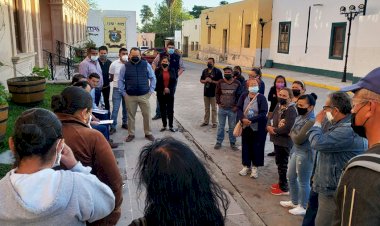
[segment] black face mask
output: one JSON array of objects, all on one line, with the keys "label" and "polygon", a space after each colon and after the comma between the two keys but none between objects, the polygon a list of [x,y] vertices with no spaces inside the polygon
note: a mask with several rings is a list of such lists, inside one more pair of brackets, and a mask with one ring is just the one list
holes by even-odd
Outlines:
[{"label": "black face mask", "polygon": [[232,78],[232,74],[224,74],[225,79],[230,80]]},{"label": "black face mask", "polygon": [[140,62],[140,58],[138,57],[131,57],[131,63],[132,61],[135,65],[136,64]]},{"label": "black face mask", "polygon": [[163,69],[164,68],[166,68],[170,65],[168,64],[162,64]]},{"label": "black face mask", "polygon": [[213,68],[213,64],[209,63],[207,65],[208,69],[212,69]]},{"label": "black face mask", "polygon": [[351,126],[354,132],[358,134],[360,137],[367,138],[366,135],[365,129],[364,125],[366,124],[368,120],[368,117],[367,119],[363,124],[363,125],[359,126],[355,125],[356,121],[356,116],[359,111],[360,113],[360,110],[366,105],[363,105],[356,113],[352,113],[351,120]]},{"label": "black face mask", "polygon": [[301,91],[297,89],[292,89],[293,94],[296,98],[297,97],[301,94]]},{"label": "black face mask", "polygon": [[305,115],[308,111],[308,109],[307,108],[303,108],[297,107],[298,114],[301,115]]},{"label": "black face mask", "polygon": [[279,101],[280,105],[286,105],[287,103],[287,99],[279,98]]}]

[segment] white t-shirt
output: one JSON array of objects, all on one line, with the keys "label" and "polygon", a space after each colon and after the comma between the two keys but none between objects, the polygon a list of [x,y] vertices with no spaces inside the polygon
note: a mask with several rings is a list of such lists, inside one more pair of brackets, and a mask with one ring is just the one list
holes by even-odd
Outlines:
[{"label": "white t-shirt", "polygon": [[124,65],[124,63],[119,59],[116,60],[110,65],[109,74],[113,74],[114,75],[113,80],[113,87],[119,88],[118,87],[118,83],[120,71],[121,69]]}]

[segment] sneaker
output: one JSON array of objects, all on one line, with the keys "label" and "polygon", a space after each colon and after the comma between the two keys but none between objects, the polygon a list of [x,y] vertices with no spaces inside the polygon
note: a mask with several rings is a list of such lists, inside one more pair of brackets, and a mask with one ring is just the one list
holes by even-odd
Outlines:
[{"label": "sneaker", "polygon": [[156,115],[151,119],[153,120],[157,120],[161,118],[161,116],[160,115]]},{"label": "sneaker", "polygon": [[271,187],[271,189],[279,189],[279,185],[277,182],[276,184],[272,184]]},{"label": "sneaker", "polygon": [[112,135],[115,133],[116,133],[116,129],[115,128],[111,128],[109,132],[111,136]]},{"label": "sneaker", "polygon": [[293,215],[305,215],[306,211],[306,209],[299,205],[298,206],[294,208],[289,210],[289,213]]},{"label": "sneaker", "polygon": [[251,173],[250,177],[256,179],[258,178],[258,168],[256,167],[252,167]]},{"label": "sneaker", "polygon": [[270,152],[272,153],[268,153],[267,156],[271,156],[271,157],[275,156],[275,152]]},{"label": "sneaker", "polygon": [[120,127],[127,130],[128,130],[128,125],[126,124],[124,124]]},{"label": "sneaker", "polygon": [[292,201],[280,201],[280,205],[283,207],[288,208],[296,208],[298,205],[293,204]]},{"label": "sneaker", "polygon": [[232,150],[235,151],[239,151],[239,149],[236,145],[235,143],[231,143],[231,145],[230,145]]},{"label": "sneaker", "polygon": [[239,175],[244,176],[246,176],[251,169],[245,166],[243,168],[239,173]]},{"label": "sneaker", "polygon": [[208,123],[203,123],[199,126],[203,127],[208,125]]},{"label": "sneaker", "polygon": [[149,140],[150,141],[154,141],[155,139],[153,135],[145,135],[145,138]]},{"label": "sneaker", "polygon": [[214,147],[214,149],[220,149],[222,145],[220,144],[222,143],[216,143]]},{"label": "sneaker", "polygon": [[176,132],[178,130],[176,129],[172,127],[171,127],[168,129],[172,132]]},{"label": "sneaker", "polygon": [[160,130],[160,132],[162,132],[166,130],[166,127],[162,127]]},{"label": "sneaker", "polygon": [[289,195],[289,192],[288,191],[284,191],[279,188],[277,189],[272,189],[271,194],[274,195],[278,196],[285,195]]}]

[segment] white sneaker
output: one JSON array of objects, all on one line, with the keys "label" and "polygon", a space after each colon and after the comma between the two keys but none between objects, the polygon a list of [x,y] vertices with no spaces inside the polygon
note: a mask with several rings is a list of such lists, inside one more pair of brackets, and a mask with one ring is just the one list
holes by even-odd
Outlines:
[{"label": "white sneaker", "polygon": [[298,205],[298,206],[294,208],[289,210],[289,213],[293,215],[305,215],[306,211],[307,210],[302,207],[303,206]]},{"label": "white sneaker", "polygon": [[291,202],[293,201],[280,201],[280,205],[286,208],[294,208],[299,207]]},{"label": "white sneaker", "polygon": [[251,172],[250,178],[251,177],[252,178],[256,178],[254,179],[258,178],[258,168],[256,167],[252,167]]},{"label": "white sneaker", "polygon": [[239,173],[241,176],[246,176],[251,169],[245,166],[243,168]]}]

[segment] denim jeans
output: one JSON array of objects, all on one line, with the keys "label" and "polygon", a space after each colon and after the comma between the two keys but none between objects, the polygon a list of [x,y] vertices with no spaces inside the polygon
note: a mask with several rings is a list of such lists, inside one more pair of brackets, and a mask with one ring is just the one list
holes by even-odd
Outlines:
[{"label": "denim jeans", "polygon": [[[327,226],[332,225],[332,221],[333,222],[336,209],[336,205],[334,200],[334,196],[329,196],[319,193],[318,197],[318,201],[319,205],[317,214],[315,220],[315,225],[318,226]],[[372,211],[370,210],[361,210],[364,211]]]},{"label": "denim jeans", "polygon": [[311,188],[310,185],[310,181],[312,173],[313,167],[313,161],[312,154],[304,151],[296,150],[292,154],[290,160],[287,174],[289,181],[289,188],[291,199],[294,204],[300,204],[303,208],[307,207],[308,200],[310,193]]},{"label": "denim jeans", "polygon": [[228,119],[228,124],[229,128],[228,129],[229,135],[229,139],[231,144],[236,142],[236,137],[233,136],[233,132],[236,122],[236,113],[231,110],[233,109],[227,109],[219,108],[218,113],[218,120],[219,122],[217,132],[217,143],[222,143],[224,139],[225,129],[226,120]]},{"label": "denim jeans", "polygon": [[113,123],[111,126],[111,128],[116,128],[117,124],[118,115],[120,107],[120,103],[122,103],[122,123],[123,125],[127,124],[127,110],[125,101],[123,95],[122,97],[122,93],[118,88],[114,87],[113,89],[112,100],[113,105],[112,112],[112,116]]},{"label": "denim jeans", "polygon": [[309,199],[308,206],[305,216],[304,215],[302,226],[315,226],[315,220],[318,210],[318,193],[314,192],[311,188]]},{"label": "denim jeans", "polygon": [[104,125],[91,125],[91,127],[96,130],[97,130],[103,134],[107,141],[109,141],[109,131],[108,126]]}]

